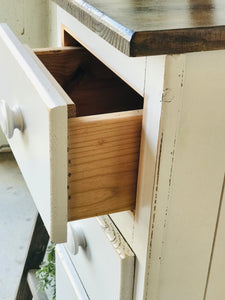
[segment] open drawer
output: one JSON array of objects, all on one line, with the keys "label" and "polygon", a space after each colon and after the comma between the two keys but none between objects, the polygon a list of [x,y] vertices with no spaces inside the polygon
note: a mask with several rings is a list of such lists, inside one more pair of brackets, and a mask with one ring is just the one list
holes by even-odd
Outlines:
[{"label": "open drawer", "polygon": [[0,75],[0,99],[1,125],[6,134],[10,145],[29,189],[52,240],[56,243],[66,241],[66,224],[68,220],[74,220],[126,210],[134,209],[135,205],[136,187],[142,115],[142,97],[134,91],[86,50],[80,47],[71,47],[54,50],[50,49],[32,51],[22,45],[6,25],[2,24],[0,28],[0,65],[2,71]]}]

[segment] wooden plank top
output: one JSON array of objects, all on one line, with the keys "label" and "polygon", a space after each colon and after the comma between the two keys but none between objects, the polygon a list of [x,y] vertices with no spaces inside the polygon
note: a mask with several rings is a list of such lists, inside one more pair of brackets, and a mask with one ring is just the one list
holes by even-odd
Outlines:
[{"label": "wooden plank top", "polygon": [[164,54],[172,54],[189,52],[221,49],[225,49],[225,0],[89,0],[85,1],[81,0],[52,0],[55,2],[93,31],[122,52],[129,56],[140,56]]}]

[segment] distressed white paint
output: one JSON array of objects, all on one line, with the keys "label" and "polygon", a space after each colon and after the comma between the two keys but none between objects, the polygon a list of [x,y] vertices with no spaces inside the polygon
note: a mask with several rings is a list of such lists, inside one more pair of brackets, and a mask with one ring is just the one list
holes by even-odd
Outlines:
[{"label": "distressed white paint", "polygon": [[76,269],[88,295],[91,300],[132,300],[134,267],[134,255],[114,225],[108,217],[103,217],[99,225],[94,218],[87,219],[73,222],[72,223],[79,224],[82,229],[87,244],[86,248],[80,248],[78,254],[69,256]]},{"label": "distressed white paint", "polygon": [[145,299],[159,300],[190,299],[203,299],[205,291],[216,225],[225,168],[225,141],[224,137],[225,127],[225,103],[224,99],[225,89],[225,51],[213,51],[211,52],[196,53],[174,56],[168,56],[165,71],[165,80],[160,132],[162,139],[161,147],[159,147],[160,158],[156,174],[155,194],[152,212],[152,225],[149,238],[149,252],[148,271],[146,279],[146,285],[147,291]]},{"label": "distressed white paint", "polygon": [[144,109],[141,145],[139,167],[136,205],[134,229],[134,238],[133,247],[136,254],[137,252],[138,259],[136,264],[135,275],[134,299],[140,300],[143,299],[145,290],[145,278],[147,270],[146,269],[146,258],[148,254],[148,235],[150,223],[150,218],[152,203],[152,198],[155,179],[155,174],[157,159],[157,146],[159,142],[159,128],[161,113],[164,74],[165,56],[148,57],[146,68],[145,96],[144,101]]},{"label": "distressed white paint", "polygon": [[5,100],[11,108],[17,104],[20,108],[23,116],[25,127],[24,132],[15,130],[13,137],[8,140],[25,180],[52,240],[56,242],[66,241],[67,202],[67,106],[65,101],[69,98],[58,85],[52,77],[40,63],[32,51],[25,49],[9,29],[6,25],[0,25],[0,64],[3,70],[8,70],[0,73],[0,98]]},{"label": "distressed white paint", "polygon": [[[162,85],[161,94],[156,95],[162,106],[164,106],[163,100],[170,103],[169,108],[172,109],[165,114],[164,107],[162,110],[160,125],[160,130],[158,137],[157,163],[154,176],[154,183],[151,204],[152,202],[151,217],[151,223],[150,232],[148,240],[148,254],[145,262],[148,263],[149,256],[156,258],[147,266],[145,282],[145,289],[151,289],[151,297],[157,297],[157,286],[159,278],[161,251],[164,227],[164,216],[166,209],[166,204],[169,181],[168,179],[170,175],[174,141],[173,136],[176,135],[177,124],[179,117],[179,107],[180,103],[172,102],[169,100],[165,100],[170,97],[180,99],[181,83],[182,78],[178,76],[182,72],[184,64],[182,57],[174,56],[172,57],[166,57],[163,73],[160,77],[156,76],[155,80],[159,79],[163,80]],[[155,214],[156,203],[158,206],[158,210],[160,214],[158,223],[154,220],[157,216]],[[163,193],[162,200],[159,204],[158,198],[160,187]],[[162,144],[166,141],[168,151],[162,152]],[[162,134],[164,123],[168,133],[166,136]],[[175,94],[171,95],[168,93],[173,88]],[[154,246],[150,248],[150,244],[154,238]],[[155,230],[151,232],[151,226]],[[151,69],[149,65],[148,73]],[[161,167],[163,171],[159,173]],[[144,299],[147,298],[145,294]],[[170,83],[166,82],[170,80]]]}]

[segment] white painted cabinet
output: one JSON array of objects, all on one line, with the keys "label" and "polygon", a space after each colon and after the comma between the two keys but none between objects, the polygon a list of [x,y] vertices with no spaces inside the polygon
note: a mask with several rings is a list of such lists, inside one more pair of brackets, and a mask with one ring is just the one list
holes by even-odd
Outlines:
[{"label": "white painted cabinet", "polygon": [[[105,289],[110,290],[110,284],[115,285],[113,300],[130,299],[132,290],[134,300],[200,300],[223,299],[224,289],[222,282],[225,263],[223,229],[225,154],[225,100],[225,50],[209,51],[196,53],[136,58],[128,58],[116,50],[62,9],[58,8],[57,13],[58,42],[61,47],[62,29],[67,31],[83,48],[88,50],[136,91],[144,100],[143,119],[142,112],[136,109],[131,113],[108,114],[109,119],[103,114],[86,119],[86,115],[78,120],[67,119],[67,112],[74,113],[71,101],[36,58],[18,44],[11,35],[6,36],[7,28],[1,27],[1,49],[7,60],[3,58],[0,62],[7,68],[14,71],[13,76],[6,74],[6,79],[16,78],[15,90],[22,100],[22,112],[24,117],[25,129],[23,133],[16,131],[11,144],[16,150],[21,169],[49,230],[58,241],[66,240],[66,222],[72,219],[76,210],[71,203],[70,193],[73,182],[88,173],[94,180],[91,185],[98,188],[101,181],[84,154],[88,152],[92,154],[101,153],[97,147],[92,147],[92,135],[96,125],[106,125],[110,122],[124,121],[114,137],[110,126],[104,132],[104,138],[98,140],[100,145],[104,144],[107,137],[112,141],[119,136],[121,142],[127,143],[126,138],[131,135],[133,143],[129,145],[129,151],[136,152],[135,163],[139,159],[136,206],[126,206],[123,212],[116,212],[121,209],[108,210],[110,218],[130,252],[124,261],[120,254],[121,249],[106,240],[107,232],[101,231],[105,223],[95,224],[91,219],[79,221],[87,239],[87,252],[81,248],[76,256],[69,255],[65,248],[58,247],[57,262],[57,283],[59,300],[63,299],[64,287],[68,287],[68,296],[80,299],[99,300],[101,296],[106,299]],[[67,155],[67,129],[69,150],[72,144],[72,158],[82,157],[79,170],[71,165]],[[92,206],[102,207],[109,194],[104,188],[102,193],[96,193],[101,204]],[[123,169],[123,175],[115,175],[118,188],[123,181],[127,170]],[[27,88],[34,103],[25,105],[26,92]],[[79,205],[85,202],[82,193],[88,190],[84,181]],[[86,143],[82,143],[82,134],[88,130],[92,133],[85,139]],[[11,91],[9,104],[17,102],[17,98]],[[108,207],[114,206],[118,199],[117,195]],[[134,161],[125,161],[121,165],[130,166]],[[140,154],[138,140],[141,127],[141,141]],[[75,170],[73,176],[67,171],[67,167]],[[73,194],[80,193],[77,187],[71,190]],[[111,168],[118,163],[116,159],[111,162]],[[107,156],[103,156],[106,163],[112,160]],[[3,96],[7,97],[9,86],[4,91]],[[132,275],[123,280],[125,272]],[[85,122],[91,125],[87,128],[82,127]],[[36,175],[31,173],[30,166],[36,171]],[[103,289],[100,283],[102,279],[105,283]],[[124,296],[123,291],[128,291],[129,296]],[[128,135],[128,128],[135,128]],[[136,190],[135,177],[132,186]],[[114,145],[119,153],[121,147]],[[12,57],[12,53],[16,54],[17,60]],[[131,157],[126,151],[123,156]],[[137,167],[132,169],[137,175]],[[83,133],[78,136],[77,129]],[[114,148],[110,146],[106,153]],[[136,259],[133,266],[134,255]],[[127,265],[127,261],[133,262]]]},{"label": "white painted cabinet", "polygon": [[[125,63],[127,59],[116,50],[62,9],[58,7],[58,40],[61,44],[61,32],[62,24],[83,45],[87,48],[144,96],[144,109],[142,127],[142,138],[139,164],[138,187],[135,211],[117,213],[110,216],[131,247],[136,256],[134,291],[133,300],[163,300],[218,299],[222,299],[223,289],[217,274],[223,274],[222,267],[225,259],[222,254],[225,250],[223,246],[222,229],[223,224],[222,211],[223,206],[221,198],[225,168],[225,122],[224,80],[225,76],[225,51],[213,51],[169,56],[153,56],[140,59],[134,57],[128,67]],[[141,72],[131,72],[133,66],[137,71],[141,64],[145,65],[144,85],[140,84]],[[115,54],[120,56],[120,63],[113,59]],[[107,56],[105,53],[102,49],[107,49]]]}]

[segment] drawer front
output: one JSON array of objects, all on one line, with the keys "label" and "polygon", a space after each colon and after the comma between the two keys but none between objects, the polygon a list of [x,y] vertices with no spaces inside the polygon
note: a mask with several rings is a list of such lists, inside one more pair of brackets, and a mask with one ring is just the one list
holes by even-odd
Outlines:
[{"label": "drawer front", "polygon": [[91,300],[132,300],[134,267],[134,255],[110,219],[111,218],[105,216],[105,217],[94,218],[72,222],[69,224],[75,232],[75,240],[77,241],[77,236],[82,236],[86,243],[82,242],[79,244],[84,245],[77,248],[71,247],[71,244],[74,239],[71,235],[68,236],[68,240],[66,247],[72,262],[81,280],[88,295]]},{"label": "drawer front", "polygon": [[63,245],[57,245],[56,248],[56,299],[59,300],[89,300],[89,299],[76,271],[73,266],[67,252],[64,247]]},{"label": "drawer front", "polygon": [[66,158],[67,152],[67,108],[65,100],[66,94],[57,91],[57,83],[49,79],[46,70],[41,65],[32,52],[24,48],[5,24],[0,25],[0,64],[2,72],[0,74],[0,99],[5,101],[12,110],[15,106],[19,106],[23,117],[24,125],[24,130],[22,131],[15,129],[13,136],[8,140],[24,178],[47,229],[50,234],[52,239],[58,242],[65,241],[66,236],[67,202],[61,199],[67,199],[67,180],[66,182],[67,172]]}]

